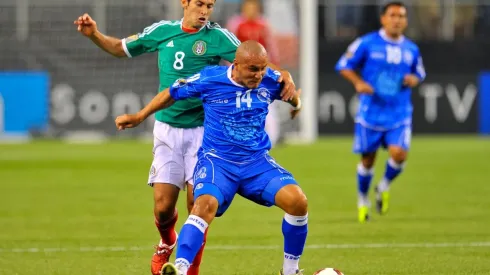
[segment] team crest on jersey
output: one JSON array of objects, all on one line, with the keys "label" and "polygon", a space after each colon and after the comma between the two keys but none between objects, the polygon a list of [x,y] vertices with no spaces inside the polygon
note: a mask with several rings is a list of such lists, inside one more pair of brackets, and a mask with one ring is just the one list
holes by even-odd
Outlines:
[{"label": "team crest on jersey", "polygon": [[257,93],[257,96],[259,100],[263,102],[268,102],[266,103],[271,104],[272,100],[271,99],[270,92],[265,88],[260,88]]},{"label": "team crest on jersey", "polygon": [[198,55],[202,55],[206,53],[207,47],[206,42],[202,41],[203,40],[199,40],[195,42],[192,49],[194,53],[194,54]]},{"label": "team crest on jersey", "polygon": [[179,78],[181,79],[177,79],[174,83],[173,86],[174,88],[181,87],[187,84],[187,80],[183,78]]},{"label": "team crest on jersey", "polygon": [[409,51],[404,51],[404,60],[407,65],[411,65],[413,62],[413,54]]},{"label": "team crest on jersey", "polygon": [[126,43],[132,42],[138,40],[139,37],[138,34],[133,34],[135,35],[132,35],[126,38]]}]

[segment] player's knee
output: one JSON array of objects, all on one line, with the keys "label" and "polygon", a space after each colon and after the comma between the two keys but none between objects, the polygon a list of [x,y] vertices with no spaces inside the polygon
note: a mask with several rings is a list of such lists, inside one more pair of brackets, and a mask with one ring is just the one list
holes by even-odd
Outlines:
[{"label": "player's knee", "polygon": [[288,214],[296,216],[305,216],[308,212],[308,201],[306,196],[298,185],[287,185],[280,190],[276,196],[276,204],[281,208]]},{"label": "player's knee", "polygon": [[164,221],[170,219],[174,216],[175,210],[175,205],[170,204],[165,202],[166,201],[162,201],[160,202],[155,202],[154,210],[155,214],[159,221]]},{"label": "player's knee", "polygon": [[394,148],[390,149],[390,155],[393,160],[397,163],[400,164],[404,163],[407,159],[407,155],[408,155],[406,151],[400,148]]},{"label": "player's knee", "polygon": [[191,209],[191,214],[194,215],[198,216],[205,220],[209,224],[215,216],[218,209],[219,204],[217,199],[214,197],[210,195],[202,195],[197,198],[194,203],[192,210]]},{"label": "player's knee", "polygon": [[174,201],[170,198],[162,194],[161,196],[155,196],[154,208],[155,216],[161,221],[169,219],[173,217],[174,216],[175,208],[175,201]]},{"label": "player's knee", "polygon": [[294,206],[291,210],[292,210],[289,214],[297,216],[303,216],[307,214],[308,212],[308,203],[306,195],[302,192],[301,192],[299,193],[298,193],[295,199],[296,202]]},{"label": "player's knee", "polygon": [[361,160],[361,162],[364,168],[369,169],[370,169],[374,166],[375,158],[375,154],[369,153],[371,154],[363,154]]},{"label": "player's knee", "polygon": [[166,220],[172,218],[174,215],[177,200],[179,194],[179,190],[176,186],[168,184],[155,184],[153,188],[154,190],[154,212],[156,217],[160,220]]}]

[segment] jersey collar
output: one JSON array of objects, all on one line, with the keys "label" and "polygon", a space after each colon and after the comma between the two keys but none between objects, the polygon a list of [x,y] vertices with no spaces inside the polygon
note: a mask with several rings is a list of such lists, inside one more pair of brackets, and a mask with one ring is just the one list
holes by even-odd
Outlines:
[{"label": "jersey collar", "polygon": [[[206,22],[207,23],[198,30],[198,31],[191,33],[189,34],[194,34],[199,32],[211,23],[208,22],[210,21]],[[180,27],[183,32],[185,32],[182,25],[183,21],[183,18],[181,18],[180,23]]]},{"label": "jersey collar", "polygon": [[380,29],[379,32],[378,32],[382,39],[388,42],[399,44],[400,44],[404,41],[405,37],[403,35],[399,37],[399,38],[395,40],[387,36],[386,31],[384,29]]},{"label": "jersey collar", "polygon": [[233,65],[230,65],[227,71],[227,76],[228,78],[232,83],[233,84],[236,86],[244,88],[242,87],[245,87],[241,85],[236,82],[232,79],[232,75]]}]

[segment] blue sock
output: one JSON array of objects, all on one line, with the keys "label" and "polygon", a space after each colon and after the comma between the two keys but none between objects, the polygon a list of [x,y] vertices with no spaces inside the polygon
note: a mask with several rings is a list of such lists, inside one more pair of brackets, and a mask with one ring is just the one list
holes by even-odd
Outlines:
[{"label": "blue sock", "polygon": [[357,168],[357,180],[358,184],[359,202],[359,206],[366,206],[370,203],[369,202],[367,197],[373,175],[373,171],[372,167],[371,169],[366,168],[360,163]]},{"label": "blue sock", "polygon": [[175,263],[178,264],[184,265],[186,270],[190,266],[201,247],[204,239],[204,233],[208,226],[207,222],[201,218],[194,215],[190,215],[185,223],[181,229],[177,248],[176,259]]},{"label": "blue sock", "polygon": [[303,252],[305,245],[308,229],[307,223],[308,221],[308,215],[302,216],[294,216],[287,214],[285,214],[282,225],[282,230],[284,238],[284,255],[283,274],[295,274],[299,267],[299,259]]},{"label": "blue sock", "polygon": [[381,192],[387,191],[389,188],[389,186],[394,179],[402,172],[404,164],[400,164],[396,163],[393,159],[390,158],[387,162],[386,166],[386,170],[383,179],[378,186],[378,191]]}]

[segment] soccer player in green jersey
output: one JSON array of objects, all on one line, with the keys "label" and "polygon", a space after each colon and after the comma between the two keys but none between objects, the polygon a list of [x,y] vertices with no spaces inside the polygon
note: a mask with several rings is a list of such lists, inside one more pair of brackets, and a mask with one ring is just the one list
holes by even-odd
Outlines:
[{"label": "soccer player in green jersey", "polygon": [[[184,11],[183,19],[176,21],[161,21],[147,27],[141,32],[123,39],[107,36],[98,31],[96,22],[86,13],[73,22],[81,33],[106,52],[116,57],[134,57],[147,53],[158,52],[158,62],[160,83],[159,87],[160,91],[169,86],[177,79],[186,78],[198,72],[208,65],[216,65],[223,59],[233,63],[235,52],[240,42],[231,32],[208,20],[213,10],[216,0],[180,0]],[[154,210],[155,220],[161,239],[153,256],[151,268],[153,274],[159,274],[162,266],[168,261],[177,241],[177,234],[174,228],[177,220],[176,204],[180,190],[187,189],[188,210],[192,209],[193,199],[192,177],[197,158],[197,151],[202,143],[204,112],[201,100],[190,99],[181,101],[164,110],[160,111],[155,115],[153,158],[148,183],[154,189]],[[295,86],[288,71],[282,71],[273,64],[269,64],[270,67],[280,71],[282,75],[280,80],[285,82],[284,89],[281,95],[283,100],[289,101],[295,94]],[[189,275],[197,275],[205,243],[189,269]]]}]

